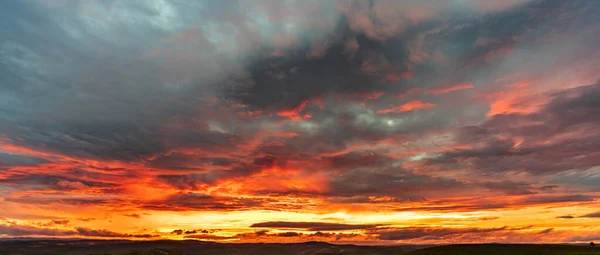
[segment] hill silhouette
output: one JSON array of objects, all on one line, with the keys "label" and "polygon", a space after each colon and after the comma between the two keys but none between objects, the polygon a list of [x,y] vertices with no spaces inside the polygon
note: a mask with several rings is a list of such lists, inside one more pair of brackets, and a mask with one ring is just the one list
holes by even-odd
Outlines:
[{"label": "hill silhouette", "polygon": [[588,246],[532,244],[472,244],[437,246],[432,247],[422,246],[371,246],[337,245],[321,242],[313,242],[289,244],[262,243],[256,244],[230,244],[195,241],[176,241],[164,240],[160,241],[96,240],[11,240],[0,242],[0,254],[5,255],[221,255],[335,255],[437,255],[498,255],[502,254],[523,255],[600,255],[600,249],[593,248]]}]

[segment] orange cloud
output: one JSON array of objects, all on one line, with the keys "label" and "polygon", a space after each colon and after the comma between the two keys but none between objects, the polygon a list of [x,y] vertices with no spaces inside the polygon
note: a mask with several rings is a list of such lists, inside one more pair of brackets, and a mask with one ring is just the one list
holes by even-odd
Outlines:
[{"label": "orange cloud", "polygon": [[474,88],[474,86],[473,84],[469,82],[470,83],[465,83],[456,85],[449,87],[428,90],[427,93],[435,95],[443,94],[451,92],[456,91]]},{"label": "orange cloud", "polygon": [[292,120],[307,119],[311,118],[310,114],[300,115],[300,112],[305,108],[308,103],[308,101],[304,101],[301,103],[295,108],[289,110],[285,110],[277,112],[278,117],[279,116],[286,117]]},{"label": "orange cloud", "polygon": [[376,112],[377,114],[398,113],[406,112],[416,110],[431,108],[435,106],[435,104],[424,102],[418,100],[414,100],[399,106],[386,109],[379,110]]},{"label": "orange cloud", "polygon": [[547,101],[546,96],[540,95],[536,88],[530,86],[532,81],[531,79],[525,79],[495,87],[495,91],[480,93],[474,96],[475,99],[483,99],[489,102],[490,109],[487,115],[492,116],[499,114],[520,113],[531,113],[535,111]]}]

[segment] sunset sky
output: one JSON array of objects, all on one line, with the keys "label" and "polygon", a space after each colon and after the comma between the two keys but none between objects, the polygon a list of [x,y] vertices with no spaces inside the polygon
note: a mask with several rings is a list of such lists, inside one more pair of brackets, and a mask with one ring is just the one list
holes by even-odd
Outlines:
[{"label": "sunset sky", "polygon": [[600,1],[590,0],[371,0],[203,0],[0,0],[0,238],[28,237],[67,238],[192,239],[223,242],[291,242],[320,241],[361,244],[396,244],[508,242],[560,243],[600,241]]}]

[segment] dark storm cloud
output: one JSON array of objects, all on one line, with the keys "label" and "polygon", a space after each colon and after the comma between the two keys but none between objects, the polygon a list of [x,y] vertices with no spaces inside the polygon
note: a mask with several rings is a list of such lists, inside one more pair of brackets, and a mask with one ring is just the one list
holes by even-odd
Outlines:
[{"label": "dark storm cloud", "polygon": [[263,109],[288,110],[296,108],[303,102],[324,95],[329,92],[346,93],[354,93],[380,91],[391,87],[383,82],[388,75],[401,75],[408,70],[407,64],[408,52],[401,41],[393,39],[384,43],[361,36],[355,37],[359,48],[350,55],[344,47],[345,40],[353,35],[348,32],[345,24],[342,19],[339,30],[340,37],[320,56],[314,57],[308,57],[311,50],[310,46],[288,56],[261,60],[249,70],[250,77],[241,84],[234,87],[224,95],[254,108]]},{"label": "dark storm cloud", "polygon": [[[600,144],[599,133],[595,127],[600,125],[600,103],[594,99],[600,96],[600,84],[596,84],[575,88],[553,93],[550,97],[550,101],[539,111],[527,114],[516,113],[496,115],[479,125],[464,127],[458,134],[457,142],[461,144],[474,144],[475,149],[462,149],[445,152],[440,156],[426,161],[431,164],[435,164],[444,162],[467,163],[477,170],[493,172],[516,171],[525,171],[535,174],[545,174],[576,169],[586,169],[600,164],[598,150]],[[519,147],[515,146],[515,142],[498,136],[520,138],[524,141]]]},{"label": "dark storm cloud", "polygon": [[378,225],[352,224],[331,223],[315,222],[294,222],[276,221],[271,222],[264,222],[252,224],[250,227],[261,228],[289,229],[302,229],[310,231],[332,231],[347,230],[368,229],[377,227]]},{"label": "dark storm cloud", "polygon": [[[473,67],[480,68],[495,58],[511,54],[517,44],[517,38],[527,31],[546,25],[555,14],[569,5],[558,1],[539,1],[512,9],[482,17],[476,22],[470,22],[466,17],[466,11],[451,5],[437,17],[428,17],[420,22],[412,22],[402,19],[406,14],[399,13],[405,8],[415,7],[408,3],[379,2],[375,1],[368,4],[350,3],[339,3],[345,15],[338,21],[334,33],[338,36],[330,37],[327,46],[317,57],[310,57],[315,45],[305,44],[299,49],[283,57],[274,57],[258,60],[248,71],[248,76],[236,83],[225,91],[224,96],[248,105],[253,109],[264,109],[289,110],[294,109],[307,100],[320,97],[329,93],[350,94],[365,92],[380,92],[395,93],[403,91],[415,84],[404,79],[414,71],[415,80],[423,79],[422,74],[428,78],[428,84],[465,81]],[[432,64],[413,66],[409,57],[410,49],[406,43],[423,33],[429,33],[424,38],[420,49],[429,55],[436,51],[442,52],[446,57],[468,67],[448,69],[432,68]],[[399,15],[378,16],[382,7]],[[385,81],[391,82],[394,86],[384,86]],[[429,11],[435,13],[440,10],[434,8]],[[446,19],[444,25],[438,18]],[[431,32],[436,27],[441,29],[436,32]],[[352,51],[348,52],[348,45],[352,46]]]}]

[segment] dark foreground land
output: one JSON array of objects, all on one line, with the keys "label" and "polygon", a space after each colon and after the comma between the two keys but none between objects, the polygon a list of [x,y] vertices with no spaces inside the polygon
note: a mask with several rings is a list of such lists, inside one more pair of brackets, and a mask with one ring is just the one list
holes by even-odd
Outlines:
[{"label": "dark foreground land", "polygon": [[343,254],[366,255],[466,255],[562,255],[600,255],[600,248],[593,248],[584,246],[562,245],[506,244],[490,244],[454,245],[430,247],[418,246],[370,246],[336,245],[319,242],[314,242],[294,244],[226,244],[192,241],[106,241],[84,240],[31,240],[27,241],[0,241],[0,255],[222,255],[324,255]]}]

